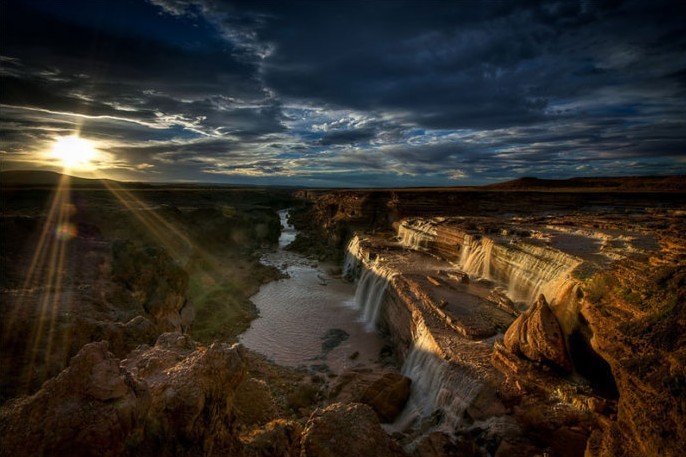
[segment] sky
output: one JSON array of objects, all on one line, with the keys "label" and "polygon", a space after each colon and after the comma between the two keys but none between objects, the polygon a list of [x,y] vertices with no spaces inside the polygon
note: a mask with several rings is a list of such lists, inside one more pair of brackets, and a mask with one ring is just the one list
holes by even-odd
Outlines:
[{"label": "sky", "polygon": [[75,174],[139,181],[177,181],[327,187],[450,186],[486,184],[524,177],[554,177],[686,174],[686,2],[680,1],[502,1],[332,1],[114,0],[106,1],[4,0],[0,5],[0,169],[60,169],[61,163],[51,152],[57,139],[74,134],[90,141],[99,154]]}]

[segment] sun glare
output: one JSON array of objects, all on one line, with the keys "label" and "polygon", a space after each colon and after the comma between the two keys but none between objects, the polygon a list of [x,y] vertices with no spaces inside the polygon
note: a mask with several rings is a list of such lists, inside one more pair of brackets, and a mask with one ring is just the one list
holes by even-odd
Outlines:
[{"label": "sun glare", "polygon": [[63,167],[67,169],[92,170],[94,167],[93,160],[97,158],[98,153],[94,145],[91,141],[84,139],[74,135],[74,136],[61,137],[57,139],[51,152],[52,156],[60,161]]}]

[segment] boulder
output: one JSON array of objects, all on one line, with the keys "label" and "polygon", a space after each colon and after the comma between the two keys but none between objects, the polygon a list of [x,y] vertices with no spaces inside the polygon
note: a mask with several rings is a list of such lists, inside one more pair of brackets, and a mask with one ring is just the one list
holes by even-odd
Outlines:
[{"label": "boulder", "polygon": [[564,335],[559,324],[542,293],[533,306],[519,316],[508,329],[504,337],[504,344],[512,353],[522,356],[532,361],[547,363],[567,372],[571,372],[572,364],[566,349]]},{"label": "boulder", "polygon": [[302,435],[302,449],[300,457],[335,457],[364,456],[387,457],[400,457],[405,455],[401,449],[386,433],[381,426],[375,413],[369,406],[358,403],[346,404],[334,403],[323,409],[319,409],[314,412],[308,421]]},{"label": "boulder", "polygon": [[393,422],[402,411],[410,395],[411,379],[396,372],[389,372],[381,373],[362,368],[364,369],[350,369],[341,374],[337,382],[332,388],[330,396],[340,402],[347,403],[357,402],[366,404],[372,408],[382,422],[387,423]]}]

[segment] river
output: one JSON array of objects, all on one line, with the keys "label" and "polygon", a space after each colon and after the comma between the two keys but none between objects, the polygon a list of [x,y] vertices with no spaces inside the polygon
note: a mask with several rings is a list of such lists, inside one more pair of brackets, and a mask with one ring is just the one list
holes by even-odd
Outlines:
[{"label": "river", "polygon": [[336,373],[353,366],[378,366],[379,353],[384,344],[382,337],[362,322],[360,312],[355,302],[355,286],[327,272],[334,270],[336,266],[317,262],[298,254],[284,249],[296,237],[296,231],[288,222],[288,211],[283,210],[279,212],[282,228],[278,249],[265,253],[260,260],[264,264],[277,267],[288,277],[265,284],[251,300],[258,308],[260,316],[252,322],[251,327],[239,337],[239,341],[247,347],[266,356],[278,364]]}]

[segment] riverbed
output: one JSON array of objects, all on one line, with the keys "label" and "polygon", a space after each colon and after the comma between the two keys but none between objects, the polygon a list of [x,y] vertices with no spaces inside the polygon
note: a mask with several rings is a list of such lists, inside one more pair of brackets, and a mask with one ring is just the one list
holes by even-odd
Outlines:
[{"label": "riverbed", "polygon": [[287,277],[264,285],[250,300],[258,307],[260,316],[252,322],[251,327],[239,337],[239,341],[247,347],[266,356],[277,364],[305,368],[314,371],[339,373],[347,368],[359,366],[379,367],[379,354],[385,342],[381,336],[362,322],[360,312],[355,302],[355,286],[341,279],[340,275],[333,275],[328,272],[337,270],[335,265],[320,263],[284,248],[295,239],[296,231],[288,222],[288,211],[283,209],[280,213],[282,231],[278,249],[263,254],[260,260],[264,264],[278,267]]}]

